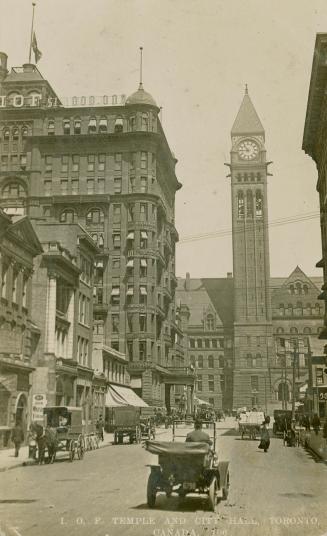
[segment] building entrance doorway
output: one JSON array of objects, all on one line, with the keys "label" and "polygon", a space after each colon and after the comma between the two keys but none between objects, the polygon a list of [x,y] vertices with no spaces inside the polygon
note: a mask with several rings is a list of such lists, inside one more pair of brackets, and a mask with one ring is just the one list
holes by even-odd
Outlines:
[{"label": "building entrance doorway", "polygon": [[26,430],[27,422],[27,399],[25,395],[21,393],[18,397],[16,404],[15,420],[15,424],[21,424],[23,430]]}]

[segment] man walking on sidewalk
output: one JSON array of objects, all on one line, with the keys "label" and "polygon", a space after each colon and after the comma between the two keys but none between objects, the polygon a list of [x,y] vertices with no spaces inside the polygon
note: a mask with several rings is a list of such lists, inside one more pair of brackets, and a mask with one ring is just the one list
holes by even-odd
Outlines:
[{"label": "man walking on sidewalk", "polygon": [[15,446],[15,457],[19,457],[19,452],[21,445],[24,440],[24,434],[20,423],[18,421],[12,431],[11,438],[11,439]]}]

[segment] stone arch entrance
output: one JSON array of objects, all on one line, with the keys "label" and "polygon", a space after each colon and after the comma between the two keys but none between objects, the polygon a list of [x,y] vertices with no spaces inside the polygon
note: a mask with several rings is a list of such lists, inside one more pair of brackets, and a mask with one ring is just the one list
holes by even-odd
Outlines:
[{"label": "stone arch entrance", "polygon": [[10,390],[6,388],[4,384],[0,382],[0,426],[8,426],[9,424],[10,419],[9,412],[9,407],[11,394]]},{"label": "stone arch entrance", "polygon": [[17,396],[15,411],[15,424],[16,424],[20,423],[24,431],[25,429],[26,431],[27,421],[27,399],[25,394],[21,393]]}]

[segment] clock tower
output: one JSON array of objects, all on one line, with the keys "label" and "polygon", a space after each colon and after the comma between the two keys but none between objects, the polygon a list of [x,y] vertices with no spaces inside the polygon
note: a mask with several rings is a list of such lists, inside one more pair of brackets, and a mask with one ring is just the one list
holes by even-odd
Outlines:
[{"label": "clock tower", "polygon": [[232,203],[232,220],[234,287],[234,365],[233,388],[233,407],[260,407],[264,409],[269,401],[270,396],[268,365],[272,351],[272,315],[269,283],[270,279],[267,192],[267,167],[264,129],[250,98],[246,86],[245,95],[231,131],[232,144],[230,168]]}]

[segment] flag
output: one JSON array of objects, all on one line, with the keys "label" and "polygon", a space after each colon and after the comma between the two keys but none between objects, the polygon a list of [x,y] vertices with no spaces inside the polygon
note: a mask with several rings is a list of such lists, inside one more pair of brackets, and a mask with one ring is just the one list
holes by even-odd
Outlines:
[{"label": "flag", "polygon": [[38,48],[36,37],[35,31],[34,33],[33,31],[32,43],[32,47],[35,57],[35,63],[36,63],[41,59],[42,55],[41,51]]}]

